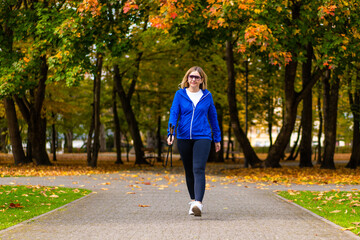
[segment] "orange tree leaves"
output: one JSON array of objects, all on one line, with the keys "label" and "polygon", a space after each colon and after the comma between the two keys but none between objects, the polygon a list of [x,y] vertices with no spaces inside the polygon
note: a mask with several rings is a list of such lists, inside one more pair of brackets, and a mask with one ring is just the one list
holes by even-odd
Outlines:
[{"label": "orange tree leaves", "polygon": [[134,2],[136,1],[130,1],[126,2],[123,8],[123,12],[126,13],[128,13],[130,10],[135,9],[139,9],[139,6]]},{"label": "orange tree leaves", "polygon": [[[319,65],[334,69],[342,58],[346,58],[352,53],[358,52],[359,43],[351,44],[354,37],[359,35],[355,27],[359,22],[359,5],[355,0],[345,1],[340,0],[322,1],[284,1],[280,0],[271,2],[259,0],[242,0],[236,1],[224,0],[191,1],[183,0],[158,0],[159,10],[151,15],[151,22],[154,27],[169,30],[174,24],[178,26],[196,18],[205,20],[208,28],[215,30],[226,29],[228,34],[232,33],[238,41],[238,52],[245,53],[251,53],[258,52],[262,55],[266,54],[272,64],[277,65],[285,65],[294,58],[292,51],[302,60],[303,51],[298,44],[304,44],[312,40],[314,46],[321,45],[318,49],[320,54]],[[192,14],[194,9],[201,9],[201,14],[196,11],[197,17]],[[296,14],[294,9],[300,10]]]},{"label": "orange tree leaves", "polygon": [[94,16],[99,16],[100,14],[101,9],[101,5],[99,4],[98,0],[83,0],[83,2],[79,4],[78,11],[79,13],[88,12],[92,14]]}]

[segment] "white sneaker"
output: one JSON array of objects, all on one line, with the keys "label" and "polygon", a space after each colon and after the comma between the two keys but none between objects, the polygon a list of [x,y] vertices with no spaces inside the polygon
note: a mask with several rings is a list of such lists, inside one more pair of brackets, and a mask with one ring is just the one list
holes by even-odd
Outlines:
[{"label": "white sneaker", "polygon": [[193,202],[191,205],[191,209],[189,209],[193,212],[194,216],[201,217],[201,212],[202,214],[203,205],[198,201]]},{"label": "white sneaker", "polygon": [[196,201],[190,201],[188,204],[190,205],[189,214],[190,215],[194,215],[194,213],[192,209],[193,205],[195,202]]}]

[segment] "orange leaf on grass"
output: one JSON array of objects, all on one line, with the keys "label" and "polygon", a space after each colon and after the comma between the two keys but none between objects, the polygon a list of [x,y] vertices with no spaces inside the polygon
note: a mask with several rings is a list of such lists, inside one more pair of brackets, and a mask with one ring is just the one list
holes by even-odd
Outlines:
[{"label": "orange leaf on grass", "polygon": [[14,204],[15,203],[10,203],[9,206],[11,208],[23,208],[25,207],[20,205],[22,204],[18,203]]}]

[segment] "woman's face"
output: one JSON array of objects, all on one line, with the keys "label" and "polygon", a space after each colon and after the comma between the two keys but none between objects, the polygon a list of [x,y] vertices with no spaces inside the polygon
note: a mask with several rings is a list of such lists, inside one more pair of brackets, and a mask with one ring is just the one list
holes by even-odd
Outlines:
[{"label": "woman's face", "polygon": [[195,88],[199,88],[201,83],[203,82],[203,79],[201,77],[199,72],[195,71],[194,71],[190,73],[188,77],[188,82],[190,87]]}]

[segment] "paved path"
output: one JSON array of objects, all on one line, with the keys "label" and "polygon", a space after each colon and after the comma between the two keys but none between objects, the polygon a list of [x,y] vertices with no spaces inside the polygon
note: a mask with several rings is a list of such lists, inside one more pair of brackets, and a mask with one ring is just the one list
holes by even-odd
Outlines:
[{"label": "paved path", "polygon": [[[20,224],[0,232],[0,239],[40,239],[44,240],[51,239],[84,239],[88,240],[97,239],[202,239],[210,240],[215,239],[292,239],[360,239],[353,234],[323,220],[304,210],[277,197],[273,191],[291,189],[321,190],[338,188],[338,186],[304,186],[294,185],[290,187],[278,185],[265,186],[254,184],[228,184],[218,179],[208,181],[210,185],[206,192],[204,202],[205,206],[202,218],[188,216],[188,196],[183,175],[169,175],[144,172],[140,174],[129,172],[119,174],[86,176],[13,178],[0,178],[0,184],[33,184],[87,188],[95,192],[62,208],[35,219],[24,224]],[[349,186],[342,189],[349,190],[360,186]],[[139,205],[149,205],[149,207],[139,207]],[[109,182],[111,185],[102,185]]]}]

